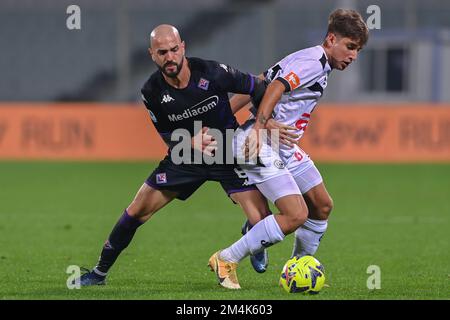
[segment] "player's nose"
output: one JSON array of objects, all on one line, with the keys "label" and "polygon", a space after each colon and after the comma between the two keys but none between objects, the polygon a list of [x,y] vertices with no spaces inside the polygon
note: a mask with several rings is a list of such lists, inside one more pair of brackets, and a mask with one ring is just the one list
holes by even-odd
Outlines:
[{"label": "player's nose", "polygon": [[166,53],[165,59],[166,57],[166,61],[174,61],[175,55],[175,53],[170,50]]}]

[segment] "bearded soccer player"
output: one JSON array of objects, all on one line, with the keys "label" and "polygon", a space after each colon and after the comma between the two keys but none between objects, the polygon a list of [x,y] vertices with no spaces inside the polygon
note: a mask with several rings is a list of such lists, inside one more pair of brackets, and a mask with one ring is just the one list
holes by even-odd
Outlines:
[{"label": "bearded soccer player", "polygon": [[[209,128],[218,130],[225,136],[225,129],[236,129],[238,124],[230,108],[228,93],[248,94],[256,101],[261,99],[266,87],[264,81],[248,74],[242,73],[226,65],[197,58],[185,58],[185,45],[175,27],[168,25],[160,25],[152,31],[149,52],[158,69],[149,79],[141,90],[143,101],[157,130],[169,148],[168,154],[141,187],[134,199],[117,222],[104,245],[98,263],[94,269],[80,277],[81,286],[105,284],[107,274],[119,255],[130,243],[137,229],[157,212],[174,199],[186,200],[206,181],[217,181],[233,201],[240,205],[251,223],[255,224],[269,214],[268,202],[255,187],[248,184],[245,174],[234,163],[212,164],[200,163],[189,162],[178,164],[173,163],[172,152],[179,141],[173,141],[173,132],[178,129],[188,130],[192,145],[192,156],[197,152],[213,156],[217,144],[208,133]],[[267,255],[262,251],[252,257],[252,264],[256,271],[264,272],[267,265]],[[196,132],[194,121],[201,121],[200,131]],[[200,145],[194,142],[200,137]]]},{"label": "bearded soccer player", "polygon": [[[344,70],[357,59],[358,54],[368,40],[368,29],[360,14],[353,10],[338,9],[330,15],[326,37],[321,45],[294,52],[278,62],[259,77],[270,83],[258,108],[254,119],[248,121],[241,127],[242,131],[236,135],[235,155],[245,160],[256,153],[264,166],[248,163],[240,166],[246,172],[250,182],[256,185],[266,198],[272,201],[281,212],[276,215],[270,215],[259,222],[239,240],[226,249],[217,252],[209,259],[209,266],[216,272],[220,285],[232,289],[240,288],[236,272],[238,264],[244,257],[283,240],[287,235],[295,231],[295,241],[292,256],[314,255],[327,228],[329,215],[333,206],[333,202],[323,182],[321,175],[311,159],[297,144],[307,127],[313,112],[327,85],[328,77],[332,70]],[[260,129],[292,131],[293,136],[285,140],[277,152],[260,137]],[[248,96],[239,95],[232,98],[232,107],[235,111],[249,103]]]}]

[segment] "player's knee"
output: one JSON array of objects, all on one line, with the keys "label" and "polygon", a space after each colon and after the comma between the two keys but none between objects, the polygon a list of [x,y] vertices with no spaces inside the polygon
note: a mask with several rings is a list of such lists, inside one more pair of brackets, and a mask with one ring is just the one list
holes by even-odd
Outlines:
[{"label": "player's knee", "polygon": [[302,210],[298,210],[293,214],[289,215],[289,232],[293,232],[306,222],[308,215],[308,210],[305,206]]},{"label": "player's knee", "polygon": [[144,222],[148,220],[156,211],[156,208],[152,207],[151,205],[147,205],[139,201],[133,201],[127,209],[128,214],[131,216]]},{"label": "player's knee", "polygon": [[321,219],[324,220],[328,219],[329,216],[332,210],[334,205],[333,201],[331,197],[328,197],[328,199],[322,203],[319,210],[319,214]]},{"label": "player's knee", "polygon": [[308,209],[306,209],[301,211],[300,211],[298,215],[295,217],[294,224],[295,229],[296,229],[305,223],[307,219],[308,215]]}]

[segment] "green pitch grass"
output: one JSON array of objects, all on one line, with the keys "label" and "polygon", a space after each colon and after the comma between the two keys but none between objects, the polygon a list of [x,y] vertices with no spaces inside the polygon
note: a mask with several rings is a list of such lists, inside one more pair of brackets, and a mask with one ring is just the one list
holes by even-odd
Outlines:
[{"label": "green pitch grass", "polygon": [[[293,236],[288,236],[284,242],[270,248],[270,269],[264,274],[255,273],[247,259],[241,263],[238,273],[243,290],[229,291],[217,285],[215,277],[206,266],[211,254],[238,239],[244,217],[239,207],[230,202],[217,183],[207,183],[187,202],[174,201],[156,215],[138,231],[131,245],[120,257],[110,273],[107,286],[70,290],[66,288],[67,267],[71,265],[90,267],[95,265],[103,243],[115,223],[155,164],[139,163],[93,163],[0,162],[0,299],[299,299],[450,299],[450,165],[319,165],[335,204],[327,233],[316,256],[324,265],[329,286],[316,296],[307,296],[284,293],[277,285],[280,271],[291,252]],[[366,285],[369,275],[366,268],[375,264],[381,268],[381,290],[369,290]]]}]

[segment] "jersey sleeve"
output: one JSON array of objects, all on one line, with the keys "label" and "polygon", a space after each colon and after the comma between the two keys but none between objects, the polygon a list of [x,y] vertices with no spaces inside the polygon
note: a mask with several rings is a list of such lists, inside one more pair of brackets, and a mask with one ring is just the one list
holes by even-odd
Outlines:
[{"label": "jersey sleeve", "polygon": [[214,73],[216,74],[215,78],[218,85],[223,91],[227,92],[253,95],[255,91],[255,85],[258,81],[256,77],[247,73],[244,73],[225,64],[214,63]]},{"label": "jersey sleeve", "polygon": [[172,131],[167,121],[164,116],[160,111],[156,102],[152,101],[149,92],[144,91],[146,90],[141,90],[141,97],[150,117],[155,128],[158,132],[164,141],[169,147],[172,145],[171,136]]},{"label": "jersey sleeve", "polygon": [[270,69],[265,73],[267,79],[269,73],[272,77],[272,79],[278,80],[284,84],[285,88],[285,92],[289,92],[294,90],[298,88],[303,88],[307,87],[312,84],[315,83],[322,73],[323,68],[320,62],[315,60],[295,59],[283,65],[283,61],[282,61]]},{"label": "jersey sleeve", "polygon": [[253,75],[246,73],[244,73],[227,65],[221,64],[216,63],[216,69],[217,75],[216,80],[222,90],[226,92],[236,93],[243,94],[247,94],[251,96],[252,102],[255,105],[259,105],[264,95],[267,86],[266,82]]}]

